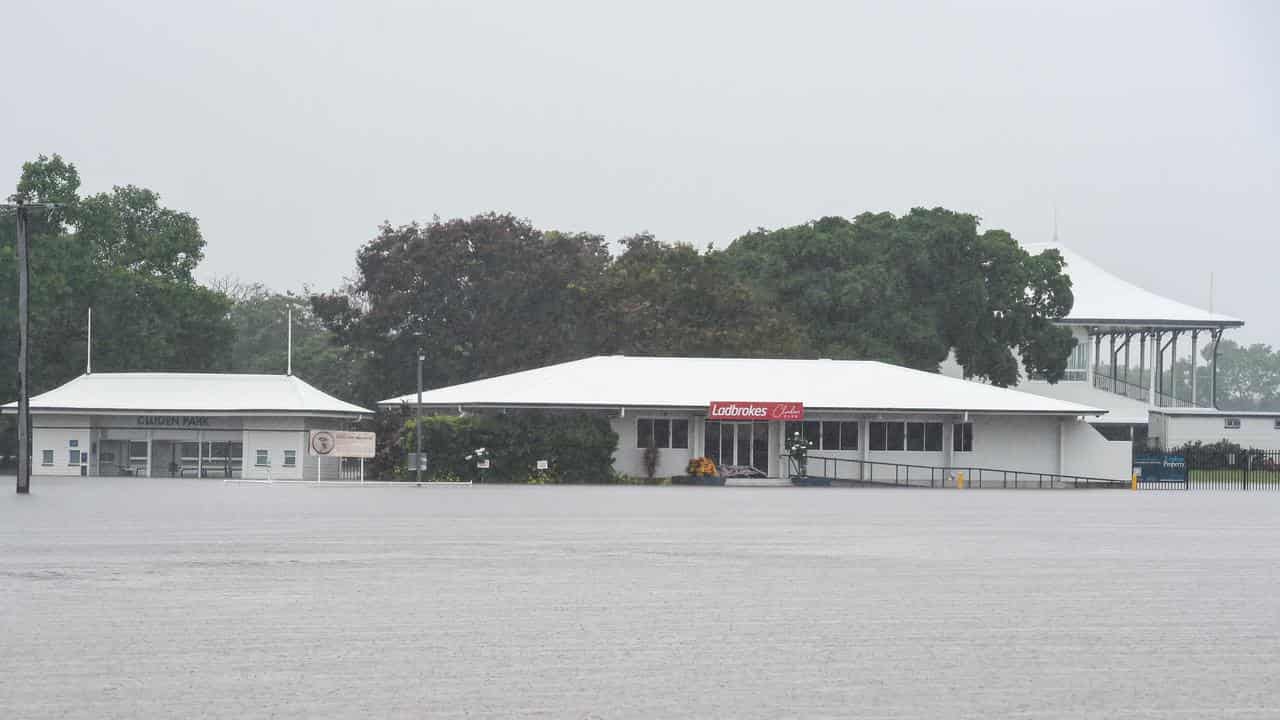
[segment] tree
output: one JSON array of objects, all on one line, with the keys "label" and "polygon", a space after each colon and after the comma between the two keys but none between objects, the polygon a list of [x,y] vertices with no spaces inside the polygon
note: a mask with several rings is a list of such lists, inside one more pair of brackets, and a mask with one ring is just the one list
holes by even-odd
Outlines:
[{"label": "tree", "polygon": [[1019,356],[1026,371],[1055,380],[1062,378],[1073,342],[1069,331],[1052,323],[1069,312],[1072,302],[1069,279],[1062,273],[1063,259],[1052,249],[1034,257],[1022,250],[1008,233],[996,229],[979,233],[977,217],[941,209],[916,209],[899,218],[889,213],[865,213],[851,220],[832,216],[798,226],[771,231],[757,230],[736,240],[724,253],[733,267],[779,307],[785,307],[810,338],[817,353],[825,357],[880,360],[935,372],[953,349],[966,375],[1002,386],[1017,384]]},{"label": "tree", "polygon": [[[1241,345],[1231,340],[1223,340],[1218,349],[1218,406],[1226,410],[1273,410],[1280,411],[1280,351],[1274,351],[1268,344]],[[1211,364],[1213,355],[1213,347],[1210,343],[1203,351],[1204,365],[1200,369],[1201,374],[1197,379],[1197,392],[1203,405],[1209,402]],[[1185,368],[1180,374],[1182,378],[1189,377]]]},{"label": "tree", "polygon": [[292,312],[293,373],[323,391],[341,398],[356,397],[364,371],[363,355],[341,345],[313,312],[308,297],[289,293],[274,293],[261,284],[244,285],[228,278],[213,282],[213,289],[231,301],[229,314],[234,336],[230,352],[229,366],[232,371],[283,374],[288,367],[288,318]]},{"label": "tree", "polygon": [[[65,204],[59,211],[34,213],[30,224],[31,298],[31,384],[33,392],[43,392],[84,372],[87,310],[94,307],[94,370],[208,370],[225,368],[230,356],[231,326],[226,317],[231,305],[225,297],[192,281],[191,270],[202,255],[204,241],[193,217],[160,207],[157,194],[134,187],[84,199],[78,196],[80,181],[76,167],[57,156],[43,156],[24,164],[16,193],[30,200]],[[0,223],[0,336],[16,337],[16,278],[12,223]],[[14,378],[16,357],[9,352],[0,356],[0,377]],[[13,393],[0,391],[0,402],[13,400]]]},{"label": "tree", "polygon": [[623,239],[624,252],[608,265],[595,289],[592,305],[607,318],[596,351],[603,354],[676,355],[735,357],[784,356],[804,355],[806,348],[804,337],[782,308],[773,307],[755,294],[747,282],[736,276],[721,254],[709,249],[701,254],[690,245],[662,243],[649,234],[641,234]]},{"label": "tree", "polygon": [[465,219],[398,226],[384,225],[377,236],[358,251],[356,279],[342,291],[311,296],[314,312],[341,343],[368,354],[368,382],[357,396],[367,403],[414,386],[417,349],[426,351],[424,378],[430,388],[577,358],[590,353],[599,334],[599,310],[590,303],[592,285],[610,259],[603,238],[594,235],[543,232],[510,215],[487,214]]}]

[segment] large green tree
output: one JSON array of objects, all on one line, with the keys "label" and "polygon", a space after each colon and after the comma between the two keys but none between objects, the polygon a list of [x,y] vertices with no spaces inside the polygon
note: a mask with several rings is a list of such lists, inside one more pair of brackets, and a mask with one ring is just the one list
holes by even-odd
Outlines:
[{"label": "large green tree", "polygon": [[863,214],[851,220],[832,216],[790,228],[754,231],[736,240],[724,253],[732,267],[778,306],[785,307],[810,338],[815,351],[825,357],[882,360],[934,372],[953,349],[966,375],[1004,386],[1017,384],[1019,357],[1027,371],[1055,380],[1061,378],[1073,343],[1069,332],[1052,322],[1069,312],[1073,300],[1060,255],[1051,250],[1032,257],[1004,230],[979,231],[977,217],[942,209],[915,209],[899,218],[889,213]]},{"label": "large green tree", "polygon": [[[33,201],[62,203],[62,208],[52,212],[32,211],[30,224],[31,302],[31,387],[37,393],[67,381],[84,371],[87,310],[94,308],[94,369],[104,371],[155,370],[210,370],[228,366],[233,330],[227,316],[232,303],[223,295],[195,283],[190,272],[202,256],[204,241],[193,216],[161,207],[156,193],[130,186],[87,197],[79,196],[80,178],[75,166],[54,154],[24,164],[15,194]],[[16,337],[16,275],[13,221],[6,217],[0,224],[0,337]],[[14,378],[16,357],[12,351],[0,355],[0,377]],[[0,401],[13,400],[13,384],[0,382]]]},{"label": "large green tree", "polygon": [[592,287],[609,261],[607,246],[600,236],[539,231],[526,222],[509,215],[487,214],[471,218],[382,228],[378,236],[358,250],[356,279],[345,290],[312,296],[314,311],[340,343],[368,354],[368,373],[359,398],[368,403],[414,386],[416,356],[419,347],[425,352],[424,382],[433,387],[554,363],[590,353],[599,335],[600,310],[591,303]]},{"label": "large green tree", "polygon": [[810,351],[806,339],[796,323],[791,322],[785,308],[773,306],[752,290],[748,281],[738,276],[722,254],[709,249],[701,253],[689,244],[666,244],[645,233],[623,239],[624,251],[608,265],[594,289],[593,305],[605,320],[595,352],[642,355],[669,355],[749,357],[803,356]]}]

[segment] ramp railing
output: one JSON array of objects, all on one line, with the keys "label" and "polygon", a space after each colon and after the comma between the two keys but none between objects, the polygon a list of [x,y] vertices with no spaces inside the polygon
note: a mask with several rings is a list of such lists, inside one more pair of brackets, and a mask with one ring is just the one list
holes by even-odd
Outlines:
[{"label": "ramp railing", "polygon": [[1001,488],[1010,489],[1113,488],[1126,489],[1131,487],[1131,481],[1087,476],[966,465],[936,466],[809,455],[804,463],[804,472],[801,472],[800,462],[789,455],[782,455],[788,463],[790,476],[859,485],[946,488]]}]

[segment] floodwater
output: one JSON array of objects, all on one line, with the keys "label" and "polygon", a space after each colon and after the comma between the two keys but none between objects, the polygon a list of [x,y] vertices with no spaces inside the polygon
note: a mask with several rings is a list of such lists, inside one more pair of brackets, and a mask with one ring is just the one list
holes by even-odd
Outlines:
[{"label": "floodwater", "polygon": [[0,493],[0,718],[246,717],[671,718],[857,717],[862,718],[1280,718],[1280,494],[1170,492],[608,487],[327,487],[240,485],[195,480],[35,479],[30,497]]}]

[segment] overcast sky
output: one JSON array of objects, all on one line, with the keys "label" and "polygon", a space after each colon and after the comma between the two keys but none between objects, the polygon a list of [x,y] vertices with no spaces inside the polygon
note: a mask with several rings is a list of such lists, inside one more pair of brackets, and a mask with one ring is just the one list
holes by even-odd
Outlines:
[{"label": "overcast sky", "polygon": [[1280,275],[1280,9],[1272,2],[998,4],[663,2],[382,2],[120,2],[27,2],[5,8],[0,60],[9,81],[0,104],[0,170],[16,178],[22,162],[55,151],[78,165],[87,193],[130,182],[159,191],[167,205],[196,214],[209,244],[201,278],[231,274],[279,289],[332,288],[352,273],[355,251],[381,224],[508,210],[545,229],[593,231],[613,239],[647,229],[664,240],[723,245],[754,227],[779,227],[823,216],[939,205],[972,213],[1028,242],[1050,239],[1056,204],[1062,240],[1105,268],[1176,299],[1207,307],[1210,271],[1216,273],[1215,309],[1248,321],[1227,337],[1280,345],[1275,279]]}]

